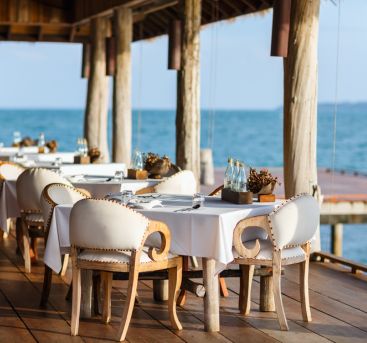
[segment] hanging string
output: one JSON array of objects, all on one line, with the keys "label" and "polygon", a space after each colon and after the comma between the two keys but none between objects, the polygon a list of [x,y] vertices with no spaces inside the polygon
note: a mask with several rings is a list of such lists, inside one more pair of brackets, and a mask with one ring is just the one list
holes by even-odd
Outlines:
[{"label": "hanging string", "polygon": [[[138,110],[137,117],[137,138],[136,149],[140,151],[141,137],[141,127],[142,119],[141,121],[142,113],[142,108],[141,110],[142,104],[142,85],[143,73],[142,69],[143,63],[143,42],[142,39],[139,43],[139,51],[138,66],[139,70],[138,77],[137,103]],[[140,22],[139,29],[139,37],[142,38],[143,36],[143,22]]]},{"label": "hanging string", "polygon": [[331,180],[331,189],[333,189],[334,183],[335,174],[336,152],[337,129],[337,124],[338,102],[338,95],[339,73],[339,68],[340,46],[340,37],[341,15],[341,0],[339,0],[338,10],[337,29],[337,37],[336,58],[335,81],[334,105],[333,118],[333,136],[332,157]]},{"label": "hanging string", "polygon": [[212,149],[214,141],[215,119],[215,100],[216,96],[217,76],[217,60],[218,55],[217,51],[218,43],[218,24],[217,22],[219,10],[218,6],[219,6],[218,0],[212,1],[212,16],[214,24],[212,24],[211,31],[211,45],[210,68],[210,75],[209,80],[210,84],[208,88],[209,88],[209,100],[208,123],[208,131],[207,135],[208,139],[208,147]]}]

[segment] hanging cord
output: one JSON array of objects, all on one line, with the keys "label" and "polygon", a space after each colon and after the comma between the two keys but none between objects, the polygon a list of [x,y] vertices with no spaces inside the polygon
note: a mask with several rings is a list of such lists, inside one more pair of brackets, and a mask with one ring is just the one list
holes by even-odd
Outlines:
[{"label": "hanging cord", "polygon": [[341,0],[339,0],[338,8],[337,31],[337,45],[336,58],[335,81],[335,87],[334,100],[333,123],[333,136],[332,157],[331,180],[331,189],[333,189],[335,176],[336,151],[337,128],[337,124],[338,102],[338,92],[339,74],[339,70],[340,40],[340,36],[341,14]]},{"label": "hanging cord", "polygon": [[[139,71],[138,81],[137,100],[138,111],[137,118],[137,138],[136,149],[140,151],[141,137],[141,126],[142,108],[141,110],[142,104],[142,89],[143,73],[142,69],[143,63],[143,41],[141,40],[139,44],[139,63],[138,61]],[[139,36],[142,37],[143,35],[143,22],[141,22],[139,26]]]},{"label": "hanging cord", "polygon": [[218,60],[217,55],[218,49],[218,24],[217,22],[219,10],[218,8],[219,4],[218,0],[212,1],[212,17],[214,22],[211,29],[211,49],[210,70],[210,74],[209,96],[209,102],[208,125],[208,147],[212,149],[214,141],[215,119],[216,110],[215,109],[215,102],[217,82],[217,65]]}]

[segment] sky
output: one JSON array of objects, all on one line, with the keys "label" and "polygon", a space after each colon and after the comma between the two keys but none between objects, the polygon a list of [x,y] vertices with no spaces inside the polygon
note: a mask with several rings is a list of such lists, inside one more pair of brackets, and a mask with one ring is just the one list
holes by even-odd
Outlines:
[{"label": "sky", "polygon": [[[223,109],[273,109],[282,105],[283,74],[282,59],[277,57],[270,57],[272,11],[262,15],[244,16],[232,21],[223,22],[203,28],[201,35],[201,107]],[[14,43],[0,42],[0,108],[84,108],[86,95],[86,80],[80,77],[81,63],[81,44],[31,43]],[[319,102],[354,102],[367,101],[367,19],[367,0],[334,0],[338,7],[330,0],[321,0],[319,44]],[[145,108],[174,109],[176,101],[176,72],[167,69],[167,36],[152,40],[133,44],[133,108]],[[338,34],[338,14],[340,10],[339,53],[337,48]]]}]

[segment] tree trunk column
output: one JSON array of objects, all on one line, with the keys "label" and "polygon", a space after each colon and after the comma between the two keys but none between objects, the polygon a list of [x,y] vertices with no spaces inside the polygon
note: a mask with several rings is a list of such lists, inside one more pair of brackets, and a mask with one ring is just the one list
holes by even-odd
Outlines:
[{"label": "tree trunk column", "polygon": [[131,94],[131,53],[132,31],[133,24],[132,17],[132,12],[130,8],[122,7],[115,10],[114,17],[114,29],[116,40],[116,73],[114,78],[113,99],[113,162],[125,162],[129,167],[131,155],[132,125]]},{"label": "tree trunk column", "polygon": [[181,62],[181,69],[178,73],[177,86],[177,103],[176,126],[176,163],[183,169],[192,170],[198,182],[200,177],[200,36],[201,14],[201,0],[184,0],[184,13]]},{"label": "tree trunk column", "polygon": [[91,55],[90,76],[88,80],[87,100],[85,116],[84,134],[88,141],[89,148],[98,147],[101,152],[100,162],[109,162],[109,156],[107,134],[108,97],[108,81],[105,73],[106,67],[105,44],[105,39],[108,27],[106,18],[94,18],[91,23]]},{"label": "tree trunk column", "polygon": [[284,59],[284,164],[285,194],[287,198],[303,192],[312,193],[312,184],[317,184],[317,169],[316,150],[317,128],[317,86],[318,78],[317,55],[320,0],[292,0],[288,57]]}]

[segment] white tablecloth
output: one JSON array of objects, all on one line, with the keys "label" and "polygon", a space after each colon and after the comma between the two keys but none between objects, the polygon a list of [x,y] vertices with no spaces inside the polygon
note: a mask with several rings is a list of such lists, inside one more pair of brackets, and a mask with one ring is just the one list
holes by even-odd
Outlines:
[{"label": "white tablecloth", "polygon": [[2,184],[0,196],[0,227],[4,232],[8,232],[7,221],[8,218],[15,218],[20,216],[20,214],[17,202],[16,191],[16,180],[5,180]]},{"label": "white tablecloth", "polygon": [[[157,184],[158,180],[136,180],[124,179],[122,183],[111,180],[107,182],[86,179],[78,182],[72,182],[75,187],[85,189],[89,191],[93,197],[101,198],[110,193],[116,193],[125,190],[130,190],[134,192],[139,189]],[[8,232],[7,224],[7,218],[19,217],[20,213],[17,201],[16,188],[16,180],[5,180],[0,195],[0,227],[3,231]]]},{"label": "white tablecloth", "polygon": [[[165,222],[169,226],[171,233],[171,252],[176,254],[201,257],[212,258],[217,261],[217,271],[222,270],[225,266],[233,260],[232,246],[233,236],[233,231],[238,221],[244,218],[267,214],[271,212],[280,203],[255,203],[251,205],[236,205],[225,203],[217,198],[207,199],[204,206],[196,210],[188,212],[173,212],[176,210],[183,207],[191,205],[191,201],[182,201],[175,203],[170,203],[161,208],[157,208],[150,210],[141,210],[140,212],[151,219]],[[45,252],[44,260],[46,264],[56,272],[61,271],[61,252],[60,248],[67,249],[70,247],[69,235],[69,219],[72,205],[60,205],[55,208]],[[156,244],[154,236],[152,237],[151,244]],[[244,239],[251,239],[250,235]]]},{"label": "white tablecloth", "polygon": [[116,171],[126,171],[126,165],[123,163],[108,163],[104,164],[81,164],[65,165],[60,168],[63,175],[67,176],[76,175],[85,175],[106,176],[113,177]]}]

